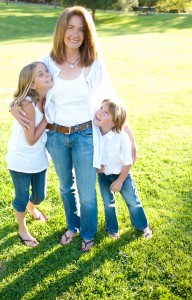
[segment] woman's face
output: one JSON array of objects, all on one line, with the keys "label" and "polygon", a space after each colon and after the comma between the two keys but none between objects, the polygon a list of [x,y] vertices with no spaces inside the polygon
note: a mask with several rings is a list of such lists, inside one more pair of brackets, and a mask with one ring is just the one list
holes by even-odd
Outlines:
[{"label": "woman's face", "polygon": [[64,43],[66,47],[66,48],[73,49],[78,49],[82,44],[84,40],[84,29],[83,20],[80,16],[74,15],[69,20],[66,31],[64,37]]}]

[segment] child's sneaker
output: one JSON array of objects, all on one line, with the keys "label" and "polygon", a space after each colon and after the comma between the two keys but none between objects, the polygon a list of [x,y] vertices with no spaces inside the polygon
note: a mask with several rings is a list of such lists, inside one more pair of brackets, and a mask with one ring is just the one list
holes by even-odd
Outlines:
[{"label": "child's sneaker", "polygon": [[113,239],[119,239],[120,237],[119,233],[109,233],[109,236]]},{"label": "child's sneaker", "polygon": [[149,225],[148,227],[146,227],[143,231],[143,237],[146,239],[148,239],[152,238],[152,231]]}]

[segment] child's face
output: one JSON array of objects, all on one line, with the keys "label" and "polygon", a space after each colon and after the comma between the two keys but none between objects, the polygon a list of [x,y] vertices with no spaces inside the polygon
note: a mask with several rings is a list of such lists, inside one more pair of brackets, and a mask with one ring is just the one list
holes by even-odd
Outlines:
[{"label": "child's face", "polygon": [[95,125],[98,126],[103,129],[107,130],[111,130],[114,126],[114,122],[112,120],[112,116],[108,110],[108,104],[104,102],[101,106],[99,110],[97,110],[95,115],[94,122]]},{"label": "child's face", "polygon": [[50,73],[47,68],[46,68],[44,64],[40,63],[37,63],[37,64],[34,71],[34,80],[32,85],[31,88],[36,90],[38,92],[44,92],[46,93],[52,86],[53,88],[53,82],[52,77]]}]

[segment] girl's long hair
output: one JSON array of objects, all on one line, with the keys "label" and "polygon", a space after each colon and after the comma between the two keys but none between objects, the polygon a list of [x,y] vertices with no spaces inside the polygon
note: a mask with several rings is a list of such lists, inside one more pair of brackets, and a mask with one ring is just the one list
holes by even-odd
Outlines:
[{"label": "girl's long hair", "polygon": [[69,21],[72,16],[77,16],[81,17],[83,21],[84,31],[84,40],[80,48],[80,53],[81,55],[79,63],[83,66],[90,66],[94,60],[98,58],[98,44],[96,31],[94,23],[92,18],[90,14],[84,7],[78,6],[72,6],[74,7],[69,7],[65,9],[58,19],[55,28],[53,38],[53,45],[52,50],[50,54],[52,58],[56,63],[61,64],[66,60],[66,51],[64,41],[64,37]]},{"label": "girl's long hair", "polygon": [[14,102],[16,105],[20,105],[23,100],[28,96],[30,96],[32,100],[32,101],[36,103],[39,99],[39,96],[36,90],[30,88],[34,80],[34,71],[36,66],[38,62],[34,62],[32,63],[27,65],[20,71],[18,85],[17,89],[14,93]]}]

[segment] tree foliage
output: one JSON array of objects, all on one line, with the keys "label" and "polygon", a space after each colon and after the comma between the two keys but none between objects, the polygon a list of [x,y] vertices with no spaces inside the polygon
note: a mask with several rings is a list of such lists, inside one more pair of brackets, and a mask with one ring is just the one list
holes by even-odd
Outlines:
[{"label": "tree foliage", "polygon": [[184,11],[187,7],[192,1],[190,0],[139,0],[139,6],[156,6],[157,10],[166,12],[177,11]]},{"label": "tree foliage", "polygon": [[132,7],[137,6],[138,4],[138,0],[96,0],[66,0],[66,1],[64,0],[64,4],[65,6],[80,5],[84,6],[90,9],[91,9],[93,18],[95,17],[95,13],[97,9],[115,9],[124,10],[128,11],[132,9]]},{"label": "tree foliage", "polygon": [[116,1],[113,2],[115,2],[113,6],[114,9],[122,10],[127,11],[131,11],[133,7],[134,7],[138,6],[139,2],[138,4],[138,0],[120,0]]},{"label": "tree foliage", "polygon": [[139,6],[147,6],[152,7],[157,5],[158,1],[159,0],[139,0]]},{"label": "tree foliage", "polygon": [[190,3],[191,5],[191,0],[158,0],[157,5],[157,7],[159,11],[172,12],[176,12],[185,11],[185,10]]},{"label": "tree foliage", "polygon": [[132,10],[133,7],[142,6],[156,7],[158,11],[170,12],[175,11],[183,11],[186,9],[187,5],[191,3],[191,0],[63,0],[64,6],[82,5],[88,8],[92,11],[92,15],[94,19],[95,13],[97,9],[111,9],[128,11]]}]

